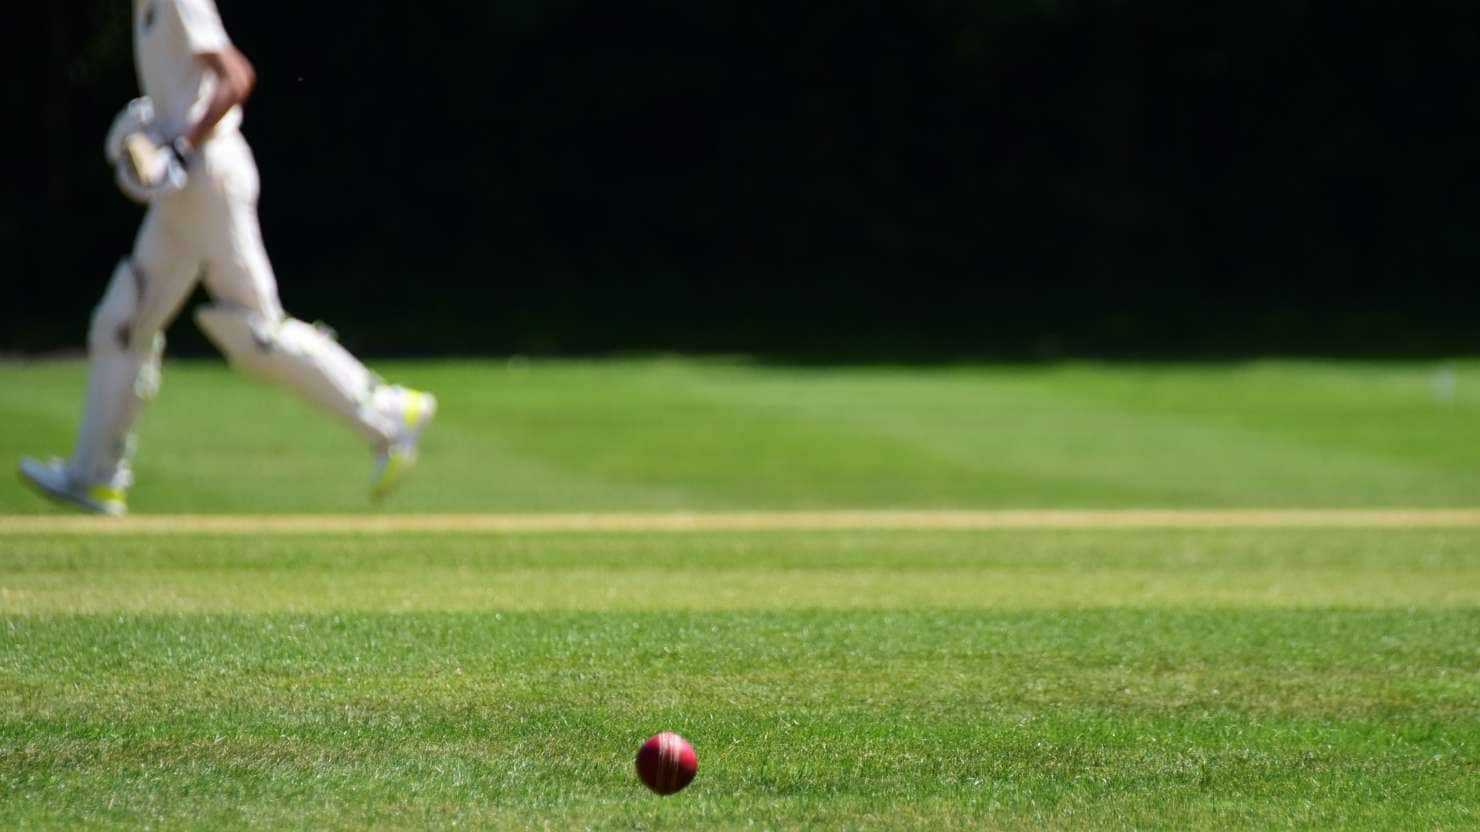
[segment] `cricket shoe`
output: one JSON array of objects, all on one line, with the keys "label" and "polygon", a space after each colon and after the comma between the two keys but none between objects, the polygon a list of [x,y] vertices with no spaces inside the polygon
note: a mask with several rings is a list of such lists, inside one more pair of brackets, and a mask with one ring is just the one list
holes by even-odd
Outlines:
[{"label": "cricket shoe", "polygon": [[107,483],[83,483],[74,478],[69,471],[65,461],[55,458],[43,461],[23,456],[18,467],[24,480],[43,495],[55,501],[69,505],[91,513],[122,518],[127,512],[126,496],[128,483],[118,485]]},{"label": "cricket shoe", "polygon": [[397,419],[398,433],[377,455],[372,479],[371,496],[375,499],[382,499],[396,488],[416,461],[421,436],[436,415],[437,401],[432,394],[397,386],[382,388],[390,411]]}]

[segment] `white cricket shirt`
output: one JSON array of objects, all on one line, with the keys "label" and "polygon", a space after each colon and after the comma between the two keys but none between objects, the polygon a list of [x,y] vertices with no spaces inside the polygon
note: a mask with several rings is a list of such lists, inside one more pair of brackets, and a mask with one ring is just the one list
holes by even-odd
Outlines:
[{"label": "white cricket shirt", "polygon": [[[172,138],[184,132],[203,115],[214,92],[217,79],[198,56],[202,53],[222,51],[231,44],[213,0],[134,0],[134,38],[135,60],[142,92],[152,99],[165,138]],[[237,129],[243,119],[239,108],[233,108],[215,129],[221,132]]]}]

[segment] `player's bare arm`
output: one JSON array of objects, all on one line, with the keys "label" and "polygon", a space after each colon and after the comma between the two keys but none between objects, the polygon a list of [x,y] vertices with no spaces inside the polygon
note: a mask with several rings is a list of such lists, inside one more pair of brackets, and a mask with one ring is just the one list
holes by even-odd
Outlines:
[{"label": "player's bare arm", "polygon": [[198,147],[233,107],[243,104],[250,96],[255,86],[256,78],[255,69],[243,53],[232,45],[220,51],[200,53],[196,57],[203,62],[216,77],[217,83],[207,108],[200,120],[184,132],[183,137],[191,147]]}]

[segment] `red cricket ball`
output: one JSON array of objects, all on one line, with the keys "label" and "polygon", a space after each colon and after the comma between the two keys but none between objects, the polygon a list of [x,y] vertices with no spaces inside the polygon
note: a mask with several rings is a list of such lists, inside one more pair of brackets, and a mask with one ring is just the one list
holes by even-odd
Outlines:
[{"label": "red cricket ball", "polygon": [[673,794],[688,786],[697,773],[698,763],[696,752],[688,741],[676,733],[662,732],[648,739],[639,750],[636,757],[636,769],[638,777],[648,788],[660,795]]}]

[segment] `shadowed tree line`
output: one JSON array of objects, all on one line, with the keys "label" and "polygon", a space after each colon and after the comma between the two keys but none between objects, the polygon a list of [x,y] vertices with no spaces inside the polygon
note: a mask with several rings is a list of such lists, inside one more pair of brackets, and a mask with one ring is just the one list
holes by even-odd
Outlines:
[{"label": "shadowed tree line", "polygon": [[[869,356],[927,353],[988,355],[1475,351],[1480,345],[1473,307],[1480,245],[1475,234],[1479,35],[1471,3],[1232,2],[755,2],[290,3],[218,0],[229,29],[261,73],[246,125],[264,175],[263,225],[290,310],[334,323],[351,345],[370,352],[493,353],[661,349],[777,351]],[[79,347],[88,311],[135,230],[139,213],[114,192],[99,147],[110,118],[135,89],[125,0],[72,0],[17,8],[4,32],[6,157],[18,161],[0,208],[0,241],[9,253],[0,285],[0,351]],[[186,351],[203,343],[187,324],[171,334]]]}]

